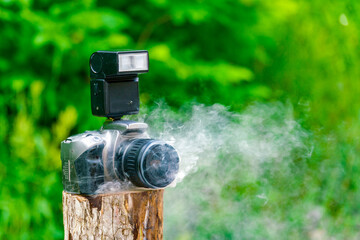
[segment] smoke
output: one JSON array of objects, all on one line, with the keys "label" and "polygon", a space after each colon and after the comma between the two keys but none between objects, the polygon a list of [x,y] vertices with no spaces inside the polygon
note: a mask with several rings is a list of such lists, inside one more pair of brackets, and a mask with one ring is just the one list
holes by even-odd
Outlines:
[{"label": "smoke", "polygon": [[178,151],[181,158],[180,169],[175,184],[179,183],[190,173],[194,173],[200,168],[208,167],[212,169],[217,168],[217,171],[228,173],[228,165],[232,166],[233,170],[247,169],[247,178],[256,179],[263,174],[265,170],[269,170],[266,166],[272,163],[272,171],[280,170],[290,171],[289,165],[294,157],[311,157],[312,148],[304,144],[309,134],[293,118],[292,109],[280,103],[271,104],[255,104],[250,106],[241,113],[233,113],[219,103],[212,106],[195,105],[189,110],[176,113],[169,108],[164,102],[158,104],[157,108],[153,109],[147,114],[141,115],[141,120],[149,124],[149,131],[151,136],[166,141],[174,146]]},{"label": "smoke", "polygon": [[103,194],[114,193],[122,192],[135,189],[135,187],[130,181],[126,180],[127,181],[108,181],[100,185],[95,192],[95,195],[99,194]]},{"label": "smoke", "polygon": [[[247,107],[242,113],[232,113],[224,106],[217,104],[212,106],[196,105],[183,107],[179,112],[172,111],[165,103],[161,102],[154,109],[145,109],[137,118],[149,124],[149,132],[151,137],[164,140],[173,145],[178,151],[181,158],[180,169],[172,188],[167,189],[165,195],[165,239],[286,239],[292,226],[284,220],[284,216],[294,214],[302,214],[306,217],[306,212],[317,206],[293,206],[288,201],[297,201],[292,199],[285,199],[283,192],[297,200],[299,192],[296,187],[302,184],[298,180],[306,167],[306,159],[311,157],[312,146],[309,142],[309,135],[294,118],[291,106],[280,103],[264,104],[256,103]],[[291,213],[280,205],[288,204],[292,207]]]}]

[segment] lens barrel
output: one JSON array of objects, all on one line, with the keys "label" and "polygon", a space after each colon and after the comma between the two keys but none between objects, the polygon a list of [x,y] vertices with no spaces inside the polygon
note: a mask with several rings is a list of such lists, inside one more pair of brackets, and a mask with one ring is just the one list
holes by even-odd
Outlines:
[{"label": "lens barrel", "polygon": [[167,186],[172,182],[173,182],[179,169],[179,157],[175,149],[170,145],[162,141],[151,139],[135,139],[127,142],[126,146],[122,147],[121,148],[118,161],[120,169],[123,169],[124,174],[135,186],[150,188],[162,188]]}]

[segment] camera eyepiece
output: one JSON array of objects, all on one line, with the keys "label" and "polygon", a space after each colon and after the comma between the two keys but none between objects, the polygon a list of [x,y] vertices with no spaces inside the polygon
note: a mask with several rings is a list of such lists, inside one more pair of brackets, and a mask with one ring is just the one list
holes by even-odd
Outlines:
[{"label": "camera eyepiece", "polygon": [[175,149],[170,145],[165,143],[165,142],[152,139],[133,139],[135,140],[130,140],[126,146],[121,148],[118,161],[120,165],[120,169],[123,169],[124,174],[135,186],[150,188],[162,188],[167,186],[173,182],[179,169],[179,157]]}]

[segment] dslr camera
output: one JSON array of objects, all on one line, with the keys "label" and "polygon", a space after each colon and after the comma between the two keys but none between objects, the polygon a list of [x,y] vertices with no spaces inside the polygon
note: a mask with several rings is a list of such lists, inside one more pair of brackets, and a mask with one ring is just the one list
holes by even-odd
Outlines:
[{"label": "dslr camera", "polygon": [[99,131],[89,131],[69,137],[61,143],[62,177],[64,190],[70,193],[94,195],[99,187],[106,182],[121,181],[119,182],[130,181],[135,187],[156,189],[165,187],[173,182],[179,169],[179,156],[175,148],[163,141],[150,138],[147,132],[148,124],[120,119],[125,115],[137,114],[139,110],[139,94],[138,85],[139,81],[138,74],[148,72],[149,60],[148,51],[129,51],[121,52],[99,51],[92,54],[90,58],[90,71],[91,107],[93,115],[108,118]]}]

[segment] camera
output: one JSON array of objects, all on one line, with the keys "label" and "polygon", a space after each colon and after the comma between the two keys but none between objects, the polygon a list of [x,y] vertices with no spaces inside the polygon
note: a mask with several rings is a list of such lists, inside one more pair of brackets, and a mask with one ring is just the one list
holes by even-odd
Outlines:
[{"label": "camera", "polygon": [[124,115],[137,114],[139,109],[138,74],[148,72],[148,51],[132,51],[120,52],[98,51],[91,55],[90,59],[91,93],[91,106],[93,115],[104,116],[108,118],[99,131],[89,131],[69,137],[61,143],[61,155],[64,190],[71,193],[82,194],[95,194],[98,187],[107,182],[118,181],[122,182],[129,181],[136,187],[157,189],[166,187],[173,182],[179,169],[180,158],[174,147],[163,141],[150,138],[147,132],[148,124],[121,119]]}]

